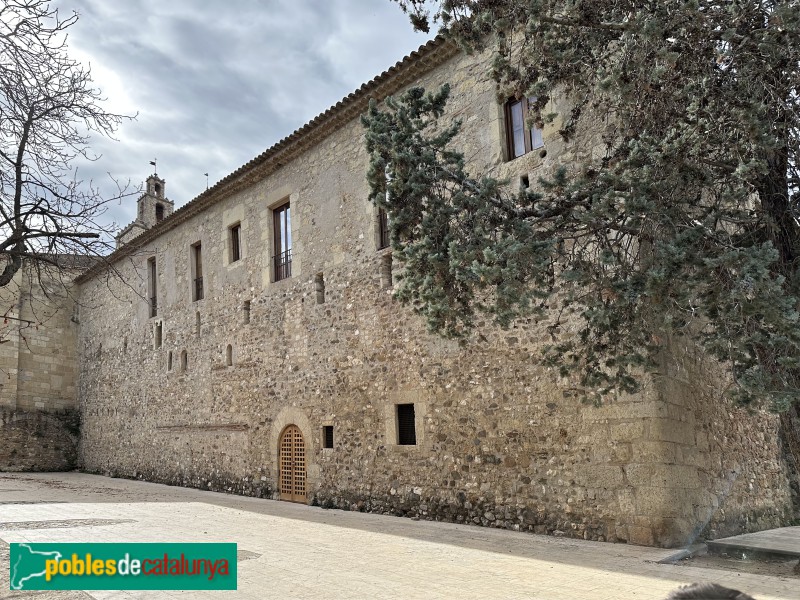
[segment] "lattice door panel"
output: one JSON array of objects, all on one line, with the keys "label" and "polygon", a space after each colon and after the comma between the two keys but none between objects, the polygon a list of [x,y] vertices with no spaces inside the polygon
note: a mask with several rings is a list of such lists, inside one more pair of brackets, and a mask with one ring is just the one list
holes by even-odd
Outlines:
[{"label": "lattice door panel", "polygon": [[291,424],[284,431],[281,437],[279,447],[280,461],[280,499],[306,503],[306,467],[305,446],[302,434],[297,426]]}]

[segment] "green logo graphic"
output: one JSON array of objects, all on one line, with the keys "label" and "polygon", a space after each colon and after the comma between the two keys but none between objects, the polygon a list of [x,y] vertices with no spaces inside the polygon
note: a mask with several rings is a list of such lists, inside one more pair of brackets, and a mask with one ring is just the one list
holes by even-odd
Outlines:
[{"label": "green logo graphic", "polygon": [[166,543],[162,544],[134,543],[11,543],[10,590],[237,590],[237,545],[232,543]]}]

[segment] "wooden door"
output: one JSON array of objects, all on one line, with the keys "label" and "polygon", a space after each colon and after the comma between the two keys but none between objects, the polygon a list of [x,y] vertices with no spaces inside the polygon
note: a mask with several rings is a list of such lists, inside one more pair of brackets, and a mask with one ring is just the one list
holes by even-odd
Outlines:
[{"label": "wooden door", "polygon": [[284,430],[280,438],[279,447],[279,462],[280,476],[279,487],[281,500],[306,503],[306,467],[305,446],[301,430],[295,425],[289,425]]}]

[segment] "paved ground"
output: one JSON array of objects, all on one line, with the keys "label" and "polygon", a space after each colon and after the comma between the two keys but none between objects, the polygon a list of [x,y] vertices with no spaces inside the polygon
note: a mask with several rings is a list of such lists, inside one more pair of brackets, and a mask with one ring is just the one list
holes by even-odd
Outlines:
[{"label": "paved ground", "polygon": [[392,599],[540,598],[550,600],[638,600],[661,599],[678,586],[693,582],[716,582],[748,592],[759,600],[800,598],[800,579],[656,563],[675,551],[563,539],[482,528],[339,511],[75,473],[61,474],[0,474],[0,540],[7,542],[237,542],[240,552],[238,592],[113,592],[28,594],[8,591],[8,558],[0,542],[0,598],[99,598],[104,599],[225,597],[229,598]]},{"label": "paved ground", "polygon": [[740,535],[719,539],[709,543],[709,550],[717,553],[726,552],[742,554],[753,553],[764,553],[794,557],[800,557],[800,526],[794,526]]}]

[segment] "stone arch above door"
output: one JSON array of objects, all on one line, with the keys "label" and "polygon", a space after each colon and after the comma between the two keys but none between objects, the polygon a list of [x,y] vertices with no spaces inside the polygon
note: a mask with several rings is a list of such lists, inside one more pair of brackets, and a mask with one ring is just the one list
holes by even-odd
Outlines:
[{"label": "stone arch above door", "polygon": [[286,427],[281,434],[279,443],[278,484],[278,491],[280,500],[305,503],[308,498],[307,456],[305,439],[297,425],[291,424]]},{"label": "stone arch above door", "polygon": [[318,486],[320,470],[316,460],[317,448],[314,436],[314,431],[306,414],[302,409],[295,407],[283,407],[273,421],[269,436],[270,457],[272,462],[271,469],[275,491],[274,498],[280,499],[280,493],[278,489],[280,463],[279,458],[279,447],[281,439],[281,435],[290,424],[298,427],[303,437],[305,444],[306,472],[307,482],[306,486],[307,496],[307,502],[312,497]]}]

